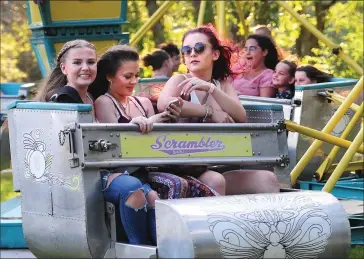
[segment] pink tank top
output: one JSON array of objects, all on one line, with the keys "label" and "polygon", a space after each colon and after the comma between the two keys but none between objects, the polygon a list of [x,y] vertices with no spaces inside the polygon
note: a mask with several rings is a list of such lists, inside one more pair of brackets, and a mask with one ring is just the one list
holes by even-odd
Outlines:
[{"label": "pink tank top", "polygon": [[260,88],[265,88],[270,87],[275,88],[272,84],[272,78],[274,71],[270,69],[266,68],[268,69],[263,70],[260,74],[255,77],[251,79],[246,79],[241,76],[240,75],[234,78],[232,84],[233,87],[236,91],[238,95],[260,96]]}]

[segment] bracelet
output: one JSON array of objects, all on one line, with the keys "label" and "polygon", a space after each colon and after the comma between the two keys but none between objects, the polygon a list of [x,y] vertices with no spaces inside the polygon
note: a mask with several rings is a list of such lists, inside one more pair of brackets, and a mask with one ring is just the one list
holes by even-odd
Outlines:
[{"label": "bracelet", "polygon": [[[206,113],[203,119],[202,120],[203,123],[206,123],[207,119],[207,118],[211,118],[213,114],[213,110],[211,106],[207,105],[205,105]],[[209,116],[209,107],[211,109],[211,113]]]},{"label": "bracelet", "polygon": [[212,94],[216,87],[213,83],[210,83],[210,87],[208,91],[208,94]]}]

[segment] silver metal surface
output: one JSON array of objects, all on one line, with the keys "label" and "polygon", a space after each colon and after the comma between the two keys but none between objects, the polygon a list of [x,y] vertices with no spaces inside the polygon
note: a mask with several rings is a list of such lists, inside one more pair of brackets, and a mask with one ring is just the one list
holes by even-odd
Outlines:
[{"label": "silver metal surface", "polygon": [[[92,122],[92,117],[90,113],[79,113],[75,111],[38,110],[12,109],[9,113],[10,122],[9,126],[13,169],[15,182],[14,187],[19,188],[21,192],[23,229],[25,239],[31,252],[38,258],[81,258],[99,258],[104,256],[106,251],[110,246],[110,240],[105,221],[104,199],[101,190],[100,176],[98,170],[82,170],[80,166],[71,168],[68,161],[71,157],[69,141],[65,141],[61,146],[59,133],[67,124],[77,122]],[[82,137],[76,134],[74,144],[75,151],[83,153],[82,144]]]},{"label": "silver metal surface", "polygon": [[115,246],[116,254],[116,258],[157,258],[157,247],[151,246],[132,245],[123,243],[116,243]]},{"label": "silver metal surface", "polygon": [[289,120],[291,119],[292,109],[295,105],[292,102],[292,100],[282,99],[272,98],[260,97],[250,96],[240,95],[239,97],[241,104],[245,105],[248,104],[258,104],[262,105],[267,104],[277,104],[282,105],[283,109],[283,113],[284,119]]},{"label": "silver metal surface", "polygon": [[[157,123],[153,125],[153,132],[168,131],[172,132],[175,131],[182,131],[180,132],[189,131],[210,132],[233,131],[256,130],[266,130],[279,128],[278,127],[277,123],[234,123],[230,124],[224,123],[190,123],[170,124],[166,123],[166,124]],[[78,125],[85,131],[106,131],[110,132],[115,131],[130,131],[135,132],[139,131],[138,125],[130,124],[104,123],[82,123]]]},{"label": "silver metal surface", "polygon": [[279,163],[281,158],[278,156],[274,157],[248,157],[226,158],[164,158],[146,158],[148,159],[143,158],[142,161],[140,158],[134,159],[125,159],[118,161],[111,161],[85,162],[84,165],[85,168],[103,168],[123,166],[143,166],[148,165],[152,166],[163,165],[179,165],[188,163],[190,165],[224,164],[229,165],[259,165],[257,164],[266,165],[273,165]]},{"label": "silver metal surface", "polygon": [[156,210],[158,241],[158,258],[311,258],[347,258],[350,247],[350,226],[344,209],[337,199],[330,194],[323,192],[302,191],[276,194],[265,194],[215,197],[157,201]]}]

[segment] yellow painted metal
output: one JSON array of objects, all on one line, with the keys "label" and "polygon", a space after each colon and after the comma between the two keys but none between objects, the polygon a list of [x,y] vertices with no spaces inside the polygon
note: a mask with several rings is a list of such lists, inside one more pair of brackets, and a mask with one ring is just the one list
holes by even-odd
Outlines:
[{"label": "yellow painted metal", "polygon": [[[360,79],[348,95],[345,100],[331,118],[323,129],[322,132],[327,134],[331,133],[334,128],[351,105],[357,98],[361,93],[363,89],[363,76]],[[291,177],[291,184],[294,184],[299,176],[303,170],[308,164],[316,152],[323,143],[322,141],[316,139],[311,145],[306,152],[301,158],[292,171],[290,175]]]},{"label": "yellow painted metal", "polygon": [[30,0],[28,1],[30,14],[31,24],[42,24],[42,19],[40,14],[39,7],[38,5],[33,2],[35,1]]},{"label": "yellow painted metal", "polygon": [[340,161],[330,177],[324,186],[322,190],[323,191],[327,192],[331,192],[337,182],[341,176],[344,171],[345,171],[359,146],[361,145],[363,141],[363,136],[364,130],[362,127],[359,132],[346,152]]},{"label": "yellow painted metal", "polygon": [[320,40],[324,43],[329,47],[333,49],[337,49],[340,51],[339,52],[338,56],[344,61],[355,71],[361,75],[363,75],[363,68],[348,56],[341,50],[340,46],[332,41],[322,33],[314,26],[296,12],[288,5],[282,1],[276,1],[276,3],[286,10],[288,12],[295,18],[308,30]]},{"label": "yellow painted metal", "polygon": [[[349,171],[364,170],[364,160],[359,160],[361,161],[351,161],[345,169],[345,171]],[[327,173],[330,174],[334,171],[339,164],[332,164],[328,169]]]},{"label": "yellow painted metal", "polygon": [[51,57],[48,57],[45,46],[44,44],[36,44],[35,47],[38,51],[43,64],[46,71],[46,74],[49,74],[51,70],[51,68],[49,62],[49,61]]},{"label": "yellow painted metal", "polygon": [[128,134],[124,134],[120,138],[122,158],[149,158],[172,157],[183,157],[187,158],[192,157],[249,157],[253,156],[251,135],[248,133],[176,133],[166,135],[165,133],[153,133],[149,134],[132,133]]},{"label": "yellow painted metal", "polygon": [[[315,176],[318,181],[322,180],[323,174],[328,170],[337,154],[339,152],[340,148],[339,146],[334,146],[332,150],[331,150],[329,154],[317,170]],[[340,137],[342,139],[346,139],[361,117],[362,117],[364,109],[364,103],[362,103],[342,133]]]},{"label": "yellow painted metal", "polygon": [[201,1],[200,3],[200,7],[198,17],[197,26],[199,26],[203,25],[204,18],[205,14],[206,6],[206,1]]},{"label": "yellow painted metal", "polygon": [[[335,145],[340,146],[338,147],[348,148],[353,143],[349,141],[348,140],[337,137],[317,130],[300,125],[286,119],[285,123],[288,130],[293,132],[297,132],[304,135]],[[364,146],[361,146],[358,150],[358,152],[364,154]]]},{"label": "yellow painted metal", "polygon": [[[90,40],[88,41],[95,45],[97,51],[97,55],[100,56],[109,48],[118,44],[118,40],[104,40],[96,41]],[[64,44],[64,42],[60,42],[62,43],[54,43],[55,52],[58,53],[60,51]]]},{"label": "yellow painted metal", "polygon": [[[345,99],[345,97],[335,92],[326,91],[327,96],[326,98],[338,104],[341,104]],[[354,102],[350,107],[350,109],[351,109],[356,112],[359,108],[359,105],[355,104]]]},{"label": "yellow painted metal", "polygon": [[217,1],[218,17],[218,32],[221,37],[225,37],[226,33],[226,19],[225,6],[226,2],[224,1]]},{"label": "yellow painted metal", "polygon": [[133,38],[131,39],[130,44],[131,46],[135,46],[142,38],[148,30],[152,28],[162,17],[167,11],[169,7],[171,7],[174,3],[174,1],[165,1],[158,9],[143,25],[135,34]]},{"label": "yellow painted metal", "polygon": [[121,1],[79,1],[60,1],[49,1],[50,8],[50,12],[52,21],[62,21],[81,20],[104,19],[102,20],[111,19],[116,19],[120,17],[121,13]]}]

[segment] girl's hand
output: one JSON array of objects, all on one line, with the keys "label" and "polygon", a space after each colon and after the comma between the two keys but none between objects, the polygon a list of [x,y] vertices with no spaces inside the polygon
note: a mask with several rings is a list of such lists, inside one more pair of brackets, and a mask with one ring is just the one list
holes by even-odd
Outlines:
[{"label": "girl's hand", "polygon": [[183,82],[178,85],[178,88],[181,88],[181,96],[189,96],[192,91],[195,90],[203,91],[207,92],[209,91],[211,87],[217,87],[212,84],[212,83],[199,79],[195,77],[193,77],[183,81]]},{"label": "girl's hand", "polygon": [[155,115],[154,115],[148,118],[147,117],[148,122],[152,124],[155,123],[161,123],[166,122],[170,120],[170,112],[166,111],[163,112]]},{"label": "girl's hand", "polygon": [[136,117],[131,120],[130,123],[138,125],[141,132],[144,133],[148,133],[152,131],[153,127],[153,122],[148,120],[149,119],[142,116],[138,116],[140,117]]},{"label": "girl's hand", "polygon": [[211,117],[211,121],[215,123],[235,123],[233,119],[227,113],[223,111],[214,109]]},{"label": "girl's hand", "polygon": [[167,111],[169,113],[169,117],[172,123],[173,122],[178,122],[180,117],[180,113],[182,112],[183,101],[179,96],[178,98],[178,103],[173,103],[168,106],[165,111]]}]

